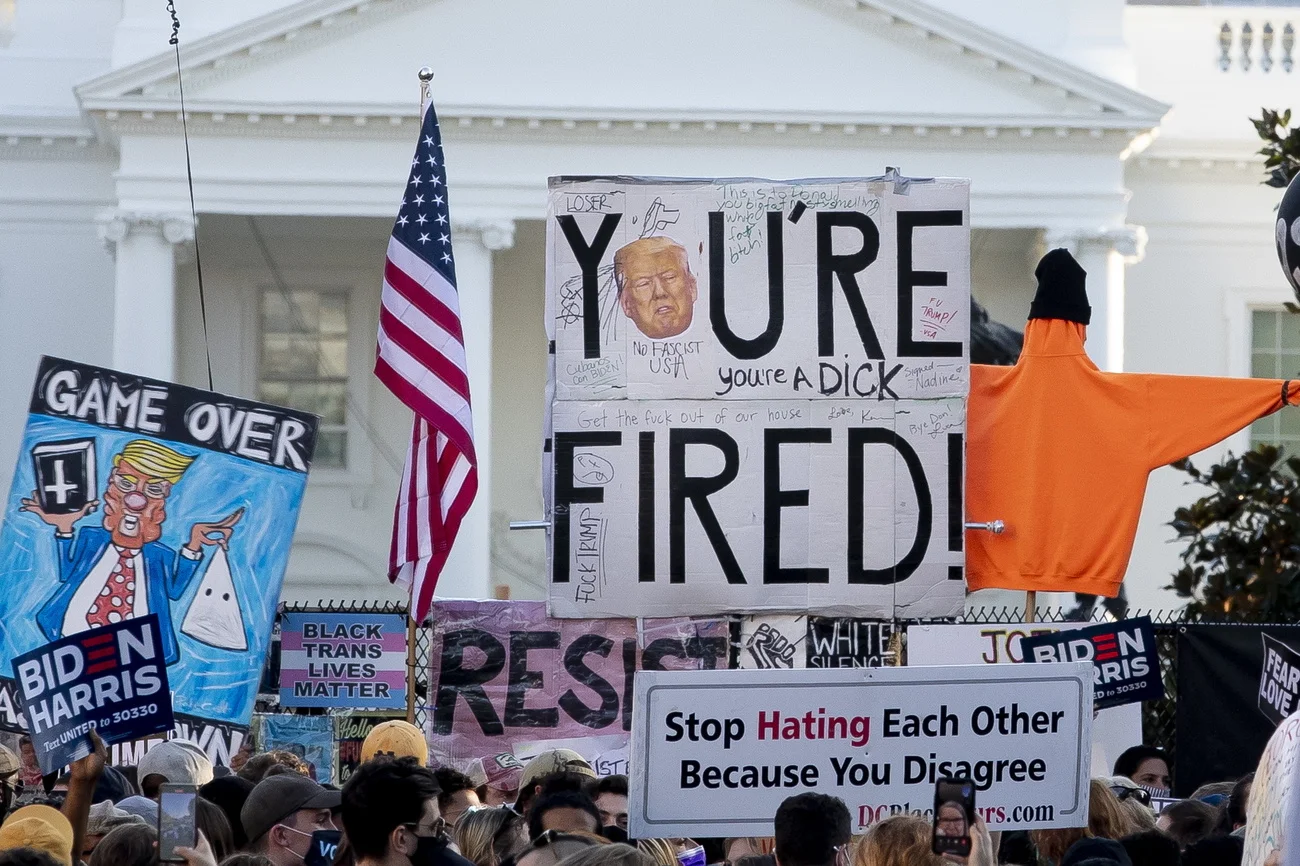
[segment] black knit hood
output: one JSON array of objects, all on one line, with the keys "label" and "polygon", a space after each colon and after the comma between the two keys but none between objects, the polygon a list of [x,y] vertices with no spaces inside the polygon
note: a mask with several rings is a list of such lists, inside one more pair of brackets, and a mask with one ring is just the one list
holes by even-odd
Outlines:
[{"label": "black knit hood", "polygon": [[1060,319],[1086,325],[1090,323],[1091,311],[1086,292],[1086,272],[1066,249],[1058,248],[1047,253],[1040,261],[1035,270],[1038,286],[1035,296],[1030,308],[1029,319]]}]

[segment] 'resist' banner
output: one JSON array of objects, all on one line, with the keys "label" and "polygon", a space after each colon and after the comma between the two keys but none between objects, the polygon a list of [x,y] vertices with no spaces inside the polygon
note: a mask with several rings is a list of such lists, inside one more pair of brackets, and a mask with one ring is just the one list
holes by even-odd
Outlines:
[{"label": "'resist' banner", "polygon": [[953,615],[961,609],[965,401],[969,380],[969,188],[966,180],[890,178],[798,181],[553,178],[548,226],[548,330],[554,342],[547,448],[552,614],[564,617],[660,616],[798,610],[870,617]]},{"label": "'resist' banner", "polygon": [[472,760],[508,753],[530,755],[530,747],[544,740],[544,748],[584,748],[563,740],[599,740],[602,752],[625,748],[633,718],[633,681],[637,670],[707,670],[727,667],[730,649],[728,621],[719,619],[611,620],[574,621],[548,618],[544,603],[524,601],[436,601],[433,605],[429,681],[429,747],[433,765],[467,767]]}]

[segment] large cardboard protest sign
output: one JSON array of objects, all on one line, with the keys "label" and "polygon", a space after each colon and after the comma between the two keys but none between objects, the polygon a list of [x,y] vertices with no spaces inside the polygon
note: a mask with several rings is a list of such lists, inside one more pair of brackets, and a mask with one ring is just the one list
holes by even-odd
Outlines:
[{"label": "large cardboard protest sign", "polygon": [[945,616],[960,611],[963,597],[962,492],[969,325],[969,191],[967,181],[886,178],[801,181],[553,178],[548,225],[548,332],[553,339],[552,395],[548,427],[551,611],[561,617],[659,616],[792,610],[863,616]]},{"label": "large cardboard protest sign", "polygon": [[[557,403],[554,409],[555,501],[551,609],[564,616],[724,614],[730,611],[801,610],[889,618],[895,611],[909,615],[952,614],[964,599],[961,505],[964,403],[956,398],[905,407],[900,403],[783,401],[711,403],[700,401]],[[640,406],[640,420],[629,422],[633,406]],[[602,423],[618,426],[600,433]]]},{"label": "large cardboard protest sign", "polygon": [[[1300,648],[1300,626],[1256,626],[1240,624],[1206,624],[1182,626],[1178,636],[1177,702],[1175,712],[1177,751],[1173,771],[1175,794],[1185,797],[1204,783],[1239,778],[1255,769],[1255,763],[1277,726],[1276,713],[1267,709],[1268,701],[1261,701],[1261,685],[1268,689],[1270,661],[1263,636],[1292,649]],[[1209,705],[1215,708],[1213,712],[1204,711]]]},{"label": "large cardboard protest sign", "polygon": [[[1073,632],[1086,627],[1086,623],[1013,623],[1007,624],[910,625],[907,629],[907,662],[909,666],[936,666],[960,664],[1020,664],[1026,660],[1020,641],[1027,636]],[[1091,748],[1093,775],[1110,775],[1115,761],[1122,752],[1134,744],[1142,742],[1142,716],[1140,703],[1099,710],[1093,719]]]},{"label": "large cardboard protest sign", "polygon": [[406,617],[398,614],[331,613],[286,613],[281,616],[280,657],[280,704],[285,707],[327,707],[377,709],[405,708],[407,698],[407,640]]},{"label": "large cardboard protest sign", "polygon": [[542,602],[434,601],[432,619],[429,722],[426,727],[432,759],[436,764],[460,766],[473,759],[516,750],[522,745],[541,740],[612,736],[625,743],[632,724],[633,677],[637,670],[704,670],[727,667],[729,650],[728,623],[724,620],[559,620],[548,618]]},{"label": "large cardboard protest sign", "polygon": [[1284,719],[1267,743],[1256,770],[1247,805],[1243,866],[1300,866],[1300,711]]},{"label": "large cardboard protest sign", "polygon": [[630,793],[630,834],[637,837],[767,836],[773,832],[773,816],[784,798],[808,791],[843,798],[859,829],[898,812],[929,814],[937,777],[971,777],[978,788],[977,807],[992,830],[1083,826],[1087,823],[1092,674],[1087,664],[1046,665],[755,671],[641,672],[636,679],[636,707],[631,763],[637,770]]},{"label": "large cardboard protest sign", "polygon": [[1160,700],[1164,695],[1153,625],[1149,617],[1140,617],[1116,622],[1104,623],[1066,632],[1026,636],[1020,640],[1026,662],[1091,661],[1094,665],[1094,706],[1098,709],[1149,700]]},{"label": "large cardboard protest sign", "polygon": [[94,729],[105,743],[121,742],[171,728],[174,722],[157,615],[149,615],[71,635],[14,658],[13,669],[36,757],[44,772],[51,773],[94,750],[87,732]]},{"label": "large cardboard protest sign", "polygon": [[40,364],[0,537],[0,573],[22,576],[22,591],[0,594],[0,670],[7,670],[13,659],[48,643],[103,625],[155,614],[176,713],[233,725],[248,724],[315,440],[316,417],[278,407],[47,357]]}]

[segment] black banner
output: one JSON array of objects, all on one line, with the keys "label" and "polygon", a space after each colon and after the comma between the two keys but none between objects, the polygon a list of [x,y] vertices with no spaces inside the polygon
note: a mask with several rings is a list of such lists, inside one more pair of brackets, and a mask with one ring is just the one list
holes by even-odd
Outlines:
[{"label": "black banner", "polygon": [[808,616],[807,621],[806,662],[807,668],[880,667],[885,665],[893,628],[892,623],[866,619]]},{"label": "black banner", "polygon": [[1258,709],[1277,726],[1299,708],[1297,698],[1300,693],[1300,654],[1285,644],[1266,634],[1262,635],[1264,659],[1259,680]]},{"label": "black banner", "polygon": [[1300,647],[1300,626],[1188,625],[1181,631],[1178,643],[1178,700],[1176,706],[1176,765],[1174,775],[1175,793],[1184,797],[1204,783],[1234,779],[1255,770],[1266,743],[1276,728],[1275,722],[1259,710],[1259,688],[1266,661],[1263,634],[1290,647]]},{"label": "black banner", "polygon": [[46,356],[42,358],[29,409],[31,413],[77,420],[108,428],[133,431],[306,474],[314,449],[318,419],[311,414]]}]

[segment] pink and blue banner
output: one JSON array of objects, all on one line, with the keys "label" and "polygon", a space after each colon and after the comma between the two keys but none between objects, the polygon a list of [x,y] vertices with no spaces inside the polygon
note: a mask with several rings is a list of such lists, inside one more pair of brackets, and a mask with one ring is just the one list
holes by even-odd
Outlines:
[{"label": "pink and blue banner", "polygon": [[331,707],[373,709],[405,709],[407,697],[407,639],[406,616],[396,614],[317,613],[284,613],[281,618],[281,653],[280,702],[283,707]]}]

